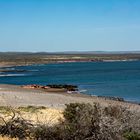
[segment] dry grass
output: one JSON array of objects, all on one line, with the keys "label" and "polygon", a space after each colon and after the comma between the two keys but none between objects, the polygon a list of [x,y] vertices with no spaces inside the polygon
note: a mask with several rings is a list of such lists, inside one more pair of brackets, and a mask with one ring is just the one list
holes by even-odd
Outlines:
[{"label": "dry grass", "polygon": [[0,137],[0,140],[19,140],[15,138],[4,137]]},{"label": "dry grass", "polygon": [[61,110],[53,109],[50,108],[46,109],[41,109],[38,111],[33,113],[29,112],[20,112],[22,117],[26,120],[28,120],[34,123],[35,124],[39,124],[37,123],[41,124],[45,124],[52,125],[59,123],[59,119],[63,119],[63,115]]},{"label": "dry grass", "polygon": [[[40,106],[38,107],[31,106],[15,108],[14,109],[10,107],[2,107],[1,105],[0,110],[0,117],[5,118],[7,120],[9,119],[12,113],[13,110],[15,112],[17,116],[19,116],[26,120],[27,120],[34,124],[42,124],[53,125],[59,123],[59,120],[62,119],[63,119],[63,115],[62,110],[57,109],[53,109]],[[0,120],[0,124],[2,122],[1,118]]]}]

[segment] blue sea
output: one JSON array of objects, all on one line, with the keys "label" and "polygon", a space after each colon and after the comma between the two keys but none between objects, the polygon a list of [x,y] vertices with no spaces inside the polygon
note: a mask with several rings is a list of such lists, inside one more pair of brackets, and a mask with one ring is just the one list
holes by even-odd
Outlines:
[{"label": "blue sea", "polygon": [[127,61],[123,62],[90,62],[70,63],[48,64],[44,65],[20,66],[5,68],[8,70],[19,70],[16,72],[1,72],[0,75],[0,83],[5,84],[14,84],[18,85],[35,84],[47,85],[48,84],[69,84],[78,85],[80,91],[86,94],[104,96],[111,96],[122,97],[126,100],[131,101],[140,102],[140,61]]}]

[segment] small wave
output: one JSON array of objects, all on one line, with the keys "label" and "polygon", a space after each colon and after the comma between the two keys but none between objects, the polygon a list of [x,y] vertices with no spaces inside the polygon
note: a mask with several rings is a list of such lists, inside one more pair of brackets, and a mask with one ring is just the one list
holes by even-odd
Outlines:
[{"label": "small wave", "polygon": [[0,74],[0,77],[8,77],[21,76],[25,76],[27,74]]},{"label": "small wave", "polygon": [[29,70],[27,71],[33,72],[40,71],[38,70]]},{"label": "small wave", "polygon": [[47,64],[32,64],[34,65],[30,65],[33,66],[45,66]]},{"label": "small wave", "polygon": [[80,90],[79,92],[83,93],[81,92],[87,92],[87,90]]},{"label": "small wave", "polygon": [[13,67],[8,67],[4,69],[8,70],[15,70],[15,68]]},{"label": "small wave", "polygon": [[134,61],[138,61],[140,59],[123,59],[121,60],[103,60],[103,62],[125,62]]}]

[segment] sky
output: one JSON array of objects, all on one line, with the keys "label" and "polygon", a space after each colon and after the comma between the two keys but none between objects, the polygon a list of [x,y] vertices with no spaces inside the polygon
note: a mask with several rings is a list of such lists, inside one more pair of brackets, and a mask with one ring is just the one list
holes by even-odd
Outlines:
[{"label": "sky", "polygon": [[136,51],[140,50],[140,0],[0,0],[0,51],[21,51],[41,52],[74,51]]}]

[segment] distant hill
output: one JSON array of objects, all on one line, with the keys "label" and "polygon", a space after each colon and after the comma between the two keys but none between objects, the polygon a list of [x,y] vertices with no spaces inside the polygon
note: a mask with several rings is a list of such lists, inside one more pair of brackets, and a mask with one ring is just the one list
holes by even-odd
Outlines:
[{"label": "distant hill", "polygon": [[49,54],[140,54],[140,51],[65,51],[63,52],[0,52],[0,54],[13,55],[20,54],[24,55],[22,54],[29,54],[29,55],[33,54],[37,54],[41,55],[42,53],[42,55]]}]

